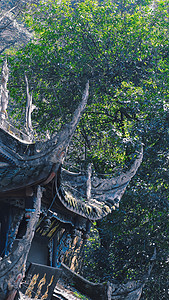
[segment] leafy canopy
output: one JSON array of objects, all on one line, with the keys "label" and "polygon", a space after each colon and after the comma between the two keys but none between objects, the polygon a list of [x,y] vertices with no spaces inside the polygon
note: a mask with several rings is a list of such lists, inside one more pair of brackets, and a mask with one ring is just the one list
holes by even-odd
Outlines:
[{"label": "leafy canopy", "polygon": [[[168,89],[169,85],[168,78],[168,1],[119,1],[62,1],[58,2],[52,1],[41,1],[39,5],[33,5],[31,11],[24,16],[24,20],[34,37],[27,46],[18,51],[12,50],[8,52],[9,56],[11,75],[9,85],[10,95],[17,109],[12,113],[18,125],[18,119],[22,121],[23,109],[26,103],[24,75],[26,71],[33,94],[34,103],[38,108],[33,115],[36,130],[42,133],[48,129],[51,133],[69,120],[78,103],[87,80],[90,80],[90,95],[87,108],[78,127],[68,154],[68,162],[79,168],[85,168],[88,162],[92,162],[97,173],[104,174],[118,171],[119,165],[127,165],[133,157],[133,140],[141,140],[144,144],[144,158],[141,168],[131,183],[130,190],[126,193],[119,210],[98,224],[101,240],[93,250],[93,257],[88,248],[86,266],[92,266],[94,275],[105,276],[108,280],[112,273],[116,280],[124,280],[128,278],[137,278],[146,268],[155,246],[157,250],[157,261],[153,275],[145,290],[145,298],[150,299],[166,299],[167,265],[167,237],[168,233],[167,212],[169,196],[168,192],[169,112]],[[154,290],[150,289],[153,282]],[[105,252],[109,255],[105,259]]]}]

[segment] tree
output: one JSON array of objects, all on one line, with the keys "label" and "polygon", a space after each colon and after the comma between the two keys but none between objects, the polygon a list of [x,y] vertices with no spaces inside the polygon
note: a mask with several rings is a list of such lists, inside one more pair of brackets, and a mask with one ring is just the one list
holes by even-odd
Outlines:
[{"label": "tree", "polygon": [[[144,160],[138,176],[133,182],[118,212],[113,214],[105,221],[98,224],[101,238],[101,248],[93,252],[99,259],[101,254],[108,253],[107,269],[102,270],[98,260],[95,269],[108,278],[112,272],[117,280],[123,280],[127,277],[132,278],[145,271],[155,246],[157,250],[157,262],[153,276],[147,285],[145,297],[166,297],[166,285],[167,237],[168,179],[167,175],[168,159],[168,83],[167,79],[168,69],[168,32],[167,1],[158,1],[152,5],[151,1],[139,1],[136,6],[131,2],[91,1],[75,2],[63,1],[59,4],[52,1],[45,1],[37,6],[33,6],[31,14],[25,16],[25,21],[34,34],[34,39],[25,47],[13,55],[10,59],[12,78],[10,84],[11,96],[16,103],[15,117],[18,123],[24,105],[23,98],[23,92],[25,90],[24,71],[27,75],[33,91],[34,102],[38,108],[34,114],[38,122],[33,124],[43,133],[48,129],[51,133],[56,125],[59,129],[62,122],[66,122],[77,104],[77,99],[87,79],[90,79],[90,92],[89,105],[78,128],[70,149],[68,158],[73,163],[67,168],[85,168],[89,161],[93,163],[95,171],[101,175],[119,171],[119,165],[123,166],[132,159],[133,139],[139,139],[145,144]],[[153,280],[156,288],[150,292],[149,285]]]},{"label": "tree", "polygon": [[19,0],[7,1],[1,0],[0,3],[1,12],[0,15],[0,40],[1,44],[0,49],[0,54],[4,53],[7,48],[8,50],[11,46],[18,45],[22,45],[26,44],[31,37],[31,35],[29,31],[27,31],[24,25],[21,21],[23,17],[25,10],[28,11],[32,2],[36,3],[38,1],[31,1],[33,0],[27,1]]}]

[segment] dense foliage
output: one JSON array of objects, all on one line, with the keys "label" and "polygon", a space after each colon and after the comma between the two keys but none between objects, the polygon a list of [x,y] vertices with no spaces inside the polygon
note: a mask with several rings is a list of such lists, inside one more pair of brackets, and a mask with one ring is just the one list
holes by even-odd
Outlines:
[{"label": "dense foliage", "polygon": [[34,122],[37,132],[44,132],[48,129],[51,133],[69,119],[81,97],[86,81],[90,80],[90,94],[88,106],[78,127],[68,155],[68,161],[78,168],[83,168],[87,166],[88,162],[92,162],[96,172],[103,175],[114,172],[118,172],[119,166],[123,167],[130,162],[133,157],[133,148],[136,139],[144,143],[144,159],[139,171],[133,180],[120,205],[119,211],[113,213],[106,219],[97,224],[100,235],[100,243],[97,236],[93,235],[86,249],[82,273],[89,277],[91,267],[93,276],[91,280],[115,280],[120,282],[133,278],[139,278],[146,273],[155,247],[157,252],[157,258],[155,266],[144,290],[143,299],[167,299],[167,269],[168,225],[167,218],[168,214],[169,186],[168,173],[169,139],[168,65],[168,29],[167,1],[134,1],[130,0],[122,1],[62,1],[58,2],[49,0],[33,6],[24,16],[24,20],[34,37],[27,46],[16,52],[14,48],[8,52],[11,72],[9,85],[10,93],[16,108],[12,116],[18,121],[23,119],[23,109],[25,105],[25,89],[24,74],[27,74],[33,95],[34,103],[37,107],[34,113]]}]

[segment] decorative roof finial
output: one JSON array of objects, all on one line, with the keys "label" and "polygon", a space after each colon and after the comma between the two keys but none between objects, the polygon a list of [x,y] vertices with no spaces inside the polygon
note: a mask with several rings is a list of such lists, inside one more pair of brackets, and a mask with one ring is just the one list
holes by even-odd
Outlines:
[{"label": "decorative roof finial", "polygon": [[6,119],[7,117],[7,111],[6,111],[8,103],[8,95],[7,84],[8,80],[9,72],[7,64],[7,60],[6,58],[3,64],[2,71],[1,81],[0,92],[0,120],[2,119]]},{"label": "decorative roof finial", "polygon": [[26,130],[30,138],[33,139],[34,135],[33,134],[33,130],[31,116],[32,111],[36,108],[35,105],[32,104],[32,92],[30,95],[29,90],[29,88],[27,76],[25,75],[26,86],[27,96],[26,113]]},{"label": "decorative roof finial", "polygon": [[86,191],[87,200],[89,201],[91,197],[91,181],[92,171],[92,167],[91,163],[89,163],[87,171],[88,172],[87,176],[88,174],[87,178],[88,176],[87,181],[87,193]]}]

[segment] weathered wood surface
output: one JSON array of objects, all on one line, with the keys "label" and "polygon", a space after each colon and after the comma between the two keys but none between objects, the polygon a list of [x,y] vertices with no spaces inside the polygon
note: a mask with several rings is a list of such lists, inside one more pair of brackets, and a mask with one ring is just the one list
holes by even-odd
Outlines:
[{"label": "weathered wood surface", "polygon": [[93,283],[87,280],[81,276],[77,274],[73,271],[69,269],[66,265],[62,263],[61,266],[62,269],[65,275],[65,280],[68,280],[76,289],[90,297],[90,298],[94,300],[94,299],[98,300],[98,299],[102,300],[106,300],[107,299],[106,292],[107,287],[106,284],[99,284]]},{"label": "weathered wood surface", "polygon": [[[92,177],[91,165],[86,176],[80,174],[74,175],[74,174],[62,172],[62,178],[65,183],[63,187],[63,191],[61,191],[61,179],[59,170],[65,156],[66,152],[82,113],[86,105],[89,93],[89,81],[84,91],[81,102],[75,111],[71,122],[64,125],[60,132],[55,134],[50,140],[39,142],[29,143],[17,136],[16,132],[1,125],[0,134],[0,198],[7,198],[9,192],[40,184],[44,185],[55,177],[55,181],[56,189],[55,193],[57,198],[64,207],[71,212],[93,221],[100,219],[108,214],[114,209],[119,206],[119,202],[127,186],[131,179],[135,174],[142,161],[143,153],[142,147],[131,168],[127,171],[116,177],[106,179],[100,178],[96,176]],[[31,120],[32,102],[32,97],[29,92],[28,81],[25,76],[27,89],[26,125],[29,141],[33,140],[33,132]],[[83,201],[79,200],[79,193],[84,196]],[[79,191],[77,196],[75,191]],[[5,82],[8,82],[6,77]]]},{"label": "weathered wood surface", "polygon": [[19,140],[13,135],[9,132],[3,133],[3,131],[0,132],[0,153],[5,161],[6,167],[0,165],[0,193],[4,193],[13,190],[19,189],[25,187],[25,186],[36,185],[40,182],[45,181],[52,172],[57,173],[59,167],[62,163],[68,147],[77,125],[80,119],[81,114],[85,107],[87,102],[89,87],[89,83],[87,83],[82,99],[82,101],[76,110],[70,123],[63,126],[62,130],[58,133],[50,140],[45,142],[30,144],[26,144]]},{"label": "weathered wood surface", "polygon": [[137,280],[128,281],[127,283],[119,284],[121,283],[115,284],[112,282],[105,282],[97,284],[91,282],[87,280],[83,277],[73,271],[69,268],[62,262],[61,265],[63,272],[64,276],[63,277],[66,283],[66,280],[70,283],[79,291],[90,297],[93,300],[139,300],[141,297],[142,291],[151,273],[154,263],[156,259],[156,248],[154,248],[154,252],[150,260],[149,267],[147,273],[143,275],[141,279],[136,281]]},{"label": "weathered wood surface", "polygon": [[[48,196],[45,209],[59,220],[58,216],[68,212],[69,217],[65,222],[71,224],[75,231],[80,230],[85,235],[90,227],[89,225],[90,221],[97,220],[105,216],[118,206],[121,198],[129,182],[136,172],[141,163],[143,155],[143,149],[142,147],[131,168],[127,171],[116,177],[105,179],[92,176],[92,171],[90,166],[87,174],[75,174],[65,171],[61,174],[61,165],[64,159],[68,147],[87,102],[89,91],[89,83],[87,83],[81,102],[75,111],[71,122],[64,125],[60,131],[53,136],[50,140],[38,142],[33,142],[33,133],[31,121],[32,99],[27,85],[27,95],[28,99],[26,119],[27,131],[27,135],[24,136],[21,132],[18,137],[18,131],[5,121],[5,113],[8,101],[7,96],[6,84],[8,75],[6,70],[2,77],[4,80],[4,90],[1,88],[1,100],[0,107],[3,121],[0,125],[0,199],[4,201],[10,200],[12,196],[16,199],[18,194],[19,199],[32,195],[40,183],[47,190],[51,190]],[[27,257],[34,234],[36,224],[39,218],[40,208],[40,203],[43,196],[39,186],[37,195],[36,208],[28,224],[26,234],[18,244],[15,250],[7,257],[3,258],[0,264],[0,288],[2,292],[11,291],[8,295],[6,300],[13,300],[20,283],[24,275]],[[63,265],[66,274],[71,273],[71,278],[77,286],[90,295],[92,299],[118,299],[128,292],[138,294],[138,300],[140,286],[132,286],[130,291],[130,286],[117,286],[110,284],[95,284],[90,282],[69,270]],[[71,191],[77,191],[84,194],[84,199],[79,200],[79,195]],[[61,180],[65,183],[61,187]],[[61,222],[64,222],[64,218],[61,218]],[[4,294],[1,298],[4,300]],[[50,185],[52,182],[52,190]]]},{"label": "weathered wood surface", "polygon": [[26,273],[26,275],[23,282],[22,283],[21,290],[24,295],[29,297],[31,299],[51,300],[53,293],[54,289],[59,278],[61,276],[62,270],[58,268],[55,268],[39,264],[33,263],[31,263]]},{"label": "weathered wood surface", "polygon": [[[136,173],[141,163],[143,156],[143,147],[141,144],[140,149],[134,162],[128,171],[122,172],[119,176],[106,179],[95,177],[90,178],[90,185],[89,182],[88,174],[80,174],[72,173],[66,170],[62,170],[62,176],[63,188],[65,192],[64,195],[58,192],[58,196],[63,205],[72,211],[85,217],[87,216],[89,220],[96,220],[101,219],[117,207],[119,207],[119,203],[121,198],[125,191],[128,184],[132,178]],[[86,188],[88,192],[90,189],[90,197],[86,197]],[[79,198],[83,198],[84,201],[79,200]]]},{"label": "weathered wood surface", "polygon": [[64,264],[62,262],[61,266],[65,275],[64,276],[65,280],[67,280],[79,291],[84,294],[88,296],[93,300],[126,300],[139,300],[141,296],[142,290],[144,286],[144,282],[138,281],[131,281],[125,284],[120,284],[106,283],[101,283],[97,284],[89,281],[77,274],[71,270]]},{"label": "weathered wood surface", "polygon": [[27,227],[26,233],[24,237],[19,241],[17,246],[15,250],[6,257],[0,261],[0,289],[2,293],[3,291],[3,295],[0,299],[4,300],[4,295],[7,291],[11,291],[9,294],[9,299],[7,295],[6,300],[11,299],[15,299],[10,295],[14,296],[15,292],[19,287],[23,277],[25,273],[26,262],[27,258],[31,245],[35,230],[39,217],[40,214],[41,198],[42,195],[40,186],[39,188],[38,186],[36,201],[35,202],[35,209],[34,213],[32,213],[29,221]]}]

